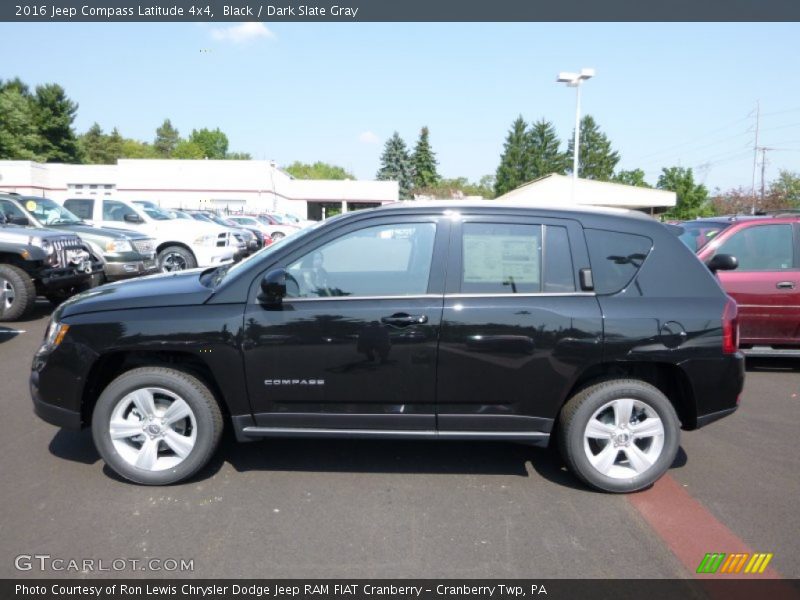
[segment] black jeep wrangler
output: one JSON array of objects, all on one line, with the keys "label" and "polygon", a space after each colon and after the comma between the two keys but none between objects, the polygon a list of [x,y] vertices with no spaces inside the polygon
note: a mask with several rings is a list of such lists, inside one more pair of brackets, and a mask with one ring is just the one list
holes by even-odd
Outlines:
[{"label": "black jeep wrangler", "polygon": [[90,288],[93,273],[102,272],[102,265],[78,236],[48,229],[34,230],[7,224],[5,216],[0,212],[0,321],[14,321],[23,318],[30,312],[38,295],[46,297],[55,304],[75,293]]}]

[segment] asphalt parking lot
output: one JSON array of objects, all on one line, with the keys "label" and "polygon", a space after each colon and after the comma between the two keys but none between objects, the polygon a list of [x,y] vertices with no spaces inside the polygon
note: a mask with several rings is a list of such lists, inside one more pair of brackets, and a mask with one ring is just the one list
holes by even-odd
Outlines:
[{"label": "asphalt parking lot", "polygon": [[800,402],[800,362],[759,360],[748,365],[747,383],[739,413],[696,432],[684,432],[678,458],[670,471],[652,490],[625,497],[590,492],[564,471],[555,452],[502,443],[273,440],[238,446],[228,435],[212,465],[187,484],[163,488],[141,487],[123,482],[102,465],[88,432],[62,432],[34,417],[26,386],[30,360],[42,337],[50,307],[41,303],[29,321],[0,325],[0,577],[84,576],[105,574],[16,571],[14,558],[21,554],[44,554],[67,559],[193,559],[193,571],[181,573],[123,571],[116,576],[259,577],[424,577],[445,578],[520,577],[593,577],[636,578],[691,577],[704,552],[732,552],[740,548],[773,553],[770,575],[800,578],[800,542],[797,538],[800,458],[797,445]]}]

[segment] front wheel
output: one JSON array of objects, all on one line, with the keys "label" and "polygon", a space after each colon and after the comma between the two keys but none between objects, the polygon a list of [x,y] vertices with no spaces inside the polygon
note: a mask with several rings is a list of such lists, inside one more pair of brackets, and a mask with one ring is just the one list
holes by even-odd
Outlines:
[{"label": "front wheel", "polygon": [[638,380],[625,379],[602,382],[586,388],[569,400],[562,410],[559,421],[560,431],[559,439],[561,454],[571,471],[586,484],[602,491],[620,493],[637,491],[651,485],[664,474],[674,461],[679,446],[680,424],[672,404],[656,387]]},{"label": "front wheel", "polygon": [[109,467],[126,479],[145,485],[167,485],[189,478],[208,463],[218,445],[223,427],[222,417],[218,403],[207,386],[194,376],[174,369],[159,367],[145,367],[128,371],[111,382],[98,398],[92,418],[93,438],[99,453]]},{"label": "front wheel", "polygon": [[0,321],[14,321],[25,317],[33,308],[36,298],[35,286],[29,275],[23,270],[13,265],[4,264],[0,266]]},{"label": "front wheel", "polygon": [[271,239],[275,242],[285,238],[285,234],[281,232],[277,231],[271,235]]},{"label": "front wheel", "polygon": [[194,268],[198,265],[192,252],[185,248],[180,246],[169,246],[162,250],[158,255],[158,263],[162,272],[167,272],[180,271]]}]

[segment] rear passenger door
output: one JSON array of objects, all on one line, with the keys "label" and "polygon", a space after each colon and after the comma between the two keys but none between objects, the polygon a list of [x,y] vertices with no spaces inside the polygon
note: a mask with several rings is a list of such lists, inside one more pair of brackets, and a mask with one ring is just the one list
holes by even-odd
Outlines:
[{"label": "rear passenger door", "polygon": [[790,223],[767,223],[751,224],[737,231],[721,244],[717,252],[736,256],[740,265],[733,271],[719,271],[718,275],[723,287],[737,302],[739,309],[740,337],[744,344],[793,345],[800,343],[800,251],[798,247],[798,225]]},{"label": "rear passenger door", "polygon": [[574,220],[509,217],[465,216],[452,229],[439,351],[437,390],[437,424],[440,431],[549,431],[566,392],[585,365],[601,358],[602,321],[599,305],[593,293],[580,291],[578,269],[590,267],[581,226]]}]

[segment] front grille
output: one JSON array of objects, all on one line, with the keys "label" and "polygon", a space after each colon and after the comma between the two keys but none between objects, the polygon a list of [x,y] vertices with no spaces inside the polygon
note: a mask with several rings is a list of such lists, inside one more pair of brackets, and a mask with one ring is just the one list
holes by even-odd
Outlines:
[{"label": "front grille", "polygon": [[229,235],[226,231],[225,233],[222,233],[218,234],[217,248],[218,247],[224,247],[228,245],[229,245]]},{"label": "front grille", "polygon": [[138,253],[147,256],[149,256],[153,254],[155,250],[155,241],[150,239],[145,239],[143,240],[133,240],[132,242],[135,249]]},{"label": "front grille", "polygon": [[85,252],[86,250],[79,238],[75,237],[66,237],[53,240],[49,240],[55,249],[57,260],[57,266],[64,268],[71,266],[73,262],[70,256],[76,256],[76,252]]}]

